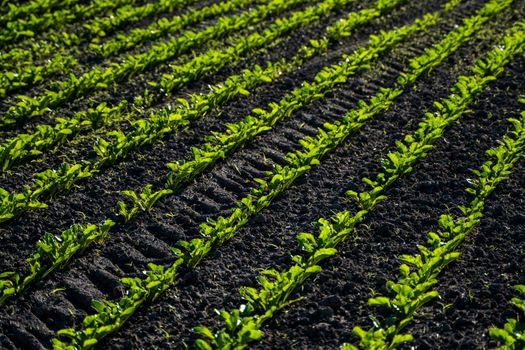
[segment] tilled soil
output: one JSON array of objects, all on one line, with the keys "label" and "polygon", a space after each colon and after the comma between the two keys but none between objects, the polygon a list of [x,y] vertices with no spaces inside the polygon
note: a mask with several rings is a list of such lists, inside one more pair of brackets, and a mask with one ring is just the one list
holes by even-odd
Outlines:
[{"label": "tilled soil", "polygon": [[[123,294],[122,277],[141,276],[148,263],[167,265],[175,259],[170,250],[179,241],[199,237],[199,224],[227,214],[255,185],[254,178],[261,178],[277,164],[284,165],[286,153],[301,149],[297,141],[306,136],[313,136],[324,123],[335,121],[362,99],[366,101],[382,87],[390,87],[409,59],[418,55],[484,4],[473,0],[455,9],[438,25],[418,35],[379,59],[369,70],[357,74],[309,106],[303,108],[215,166],[173,195],[162,200],[148,213],[141,213],[133,223],[119,223],[102,245],[89,248],[65,267],[32,287],[0,308],[0,348],[48,349],[57,329],[80,326],[85,315],[92,313],[91,299],[117,299]],[[237,289],[242,286],[257,286],[256,277],[263,268],[286,269],[291,263],[290,255],[300,253],[295,237],[300,232],[317,232],[312,222],[340,211],[357,209],[345,195],[347,189],[364,189],[361,178],[376,175],[382,158],[395,147],[395,141],[415,130],[425,111],[432,111],[432,101],[447,96],[458,75],[467,75],[474,60],[493,47],[513,21],[523,17],[525,5],[518,2],[486,25],[487,29],[398,98],[387,112],[379,114],[264,210],[246,223],[229,242],[215,251],[195,271],[182,270],[179,282],[151,305],[143,307],[116,333],[99,344],[100,349],[192,348],[195,337],[191,327],[204,325],[215,328],[221,326],[214,309],[232,309],[244,303]],[[371,293],[386,293],[385,281],[396,278],[400,254],[416,253],[418,244],[426,244],[426,232],[437,229],[437,221],[441,213],[458,214],[455,206],[468,203],[469,197],[464,190],[472,171],[486,161],[485,150],[495,146],[510,125],[505,118],[516,117],[523,106],[516,101],[525,89],[525,57],[520,54],[475,102],[471,111],[450,126],[429,154],[386,192],[387,198],[372,211],[353,238],[340,246],[338,255],[323,263],[323,271],[293,296],[302,299],[293,304],[265,326],[263,339],[252,347],[270,349],[336,349],[344,342],[357,342],[352,330],[353,326],[371,327],[370,315],[382,316],[381,311],[366,305]],[[413,19],[438,8],[445,1],[410,4],[356,31],[353,36],[333,45],[331,51],[294,71],[192,124],[188,130],[169,136],[51,200],[48,209],[27,214],[0,227],[0,271],[21,269],[43,231],[59,232],[73,223],[100,222],[105,216],[119,221],[114,209],[123,189],[139,189],[148,183],[161,184],[167,171],[164,163],[187,158],[191,146],[198,146],[211,131],[224,130],[224,123],[239,121],[255,107],[265,107],[305,81],[311,81],[320,68],[336,63],[342,55],[364,45],[369,34],[410,23]],[[524,229],[525,222],[523,173],[525,162],[516,164],[513,175],[489,198],[484,218],[460,249],[462,254],[458,261],[447,267],[436,286],[441,296],[420,310],[407,330],[416,339],[406,346],[424,349],[473,349],[496,345],[487,337],[487,329],[515,315],[509,301],[514,294],[509,286],[525,282],[521,261],[525,258]],[[300,46],[323,35],[324,28],[348,12],[371,5],[353,4],[327,21],[303,28],[291,37],[185,89],[183,93],[199,92],[250,65],[293,56]],[[90,155],[87,149],[77,153],[67,147],[39,164],[28,164],[14,170],[20,179],[28,179],[35,169],[53,165],[67,156],[81,161]],[[142,87],[125,83],[119,98],[132,95]],[[8,186],[21,185],[13,178],[5,180]]]}]

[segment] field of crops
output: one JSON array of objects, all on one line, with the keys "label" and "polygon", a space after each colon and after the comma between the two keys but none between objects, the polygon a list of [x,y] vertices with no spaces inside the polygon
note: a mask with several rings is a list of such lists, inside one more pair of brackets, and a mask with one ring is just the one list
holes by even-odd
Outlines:
[{"label": "field of crops", "polygon": [[525,1],[521,0],[55,0],[0,0],[0,349],[8,349],[458,349],[525,349]]}]

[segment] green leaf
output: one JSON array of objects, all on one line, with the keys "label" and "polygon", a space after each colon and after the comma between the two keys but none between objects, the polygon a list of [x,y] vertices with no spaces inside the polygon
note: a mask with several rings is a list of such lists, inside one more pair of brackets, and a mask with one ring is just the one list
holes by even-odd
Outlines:
[{"label": "green leaf", "polygon": [[255,329],[250,329],[246,331],[244,331],[241,335],[241,340],[242,344],[246,344],[250,342],[258,340],[262,338],[263,332],[259,330]]},{"label": "green leaf", "polygon": [[214,336],[212,332],[207,327],[199,326],[198,326],[193,328],[193,331],[198,334],[212,340],[214,339]]},{"label": "green leaf", "polygon": [[211,350],[213,349],[208,343],[201,339],[197,339],[195,342],[195,345],[198,349],[203,350]]},{"label": "green leaf", "polygon": [[506,344],[514,341],[512,336],[506,331],[504,329],[496,328],[490,328],[489,333],[490,337],[504,344]]},{"label": "green leaf", "polygon": [[85,340],[82,345],[84,349],[88,349],[95,346],[98,342],[97,339],[93,338],[91,338],[86,340]]},{"label": "green leaf", "polygon": [[15,272],[11,271],[6,271],[8,272],[4,272],[0,274],[0,279],[5,279],[6,277],[10,277],[16,274]]},{"label": "green leaf", "polygon": [[314,253],[313,260],[317,263],[336,254],[337,252],[338,251],[334,248],[321,248]]},{"label": "green leaf", "polygon": [[398,334],[396,335],[395,335],[392,341],[390,346],[391,348],[395,348],[400,345],[407,342],[413,341],[413,336],[410,334]]},{"label": "green leaf", "polygon": [[514,289],[518,291],[521,295],[525,296],[525,285],[516,285],[512,287],[514,288]]},{"label": "green leaf", "polygon": [[91,302],[91,305],[99,314],[104,312],[106,308],[105,304],[97,300],[93,299]]},{"label": "green leaf", "polygon": [[382,306],[391,307],[391,303],[389,298],[380,296],[381,297],[377,297],[371,298],[368,300],[368,305],[371,306]]},{"label": "green leaf", "polygon": [[75,330],[76,329],[71,328],[67,328],[65,329],[61,329],[57,331],[57,334],[60,335],[68,337],[73,339],[76,338],[77,334]]}]

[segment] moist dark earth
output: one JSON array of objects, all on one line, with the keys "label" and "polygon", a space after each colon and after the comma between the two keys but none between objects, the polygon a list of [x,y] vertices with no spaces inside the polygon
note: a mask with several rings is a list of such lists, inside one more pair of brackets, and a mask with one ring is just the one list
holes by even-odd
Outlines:
[{"label": "moist dark earth", "polygon": [[[298,140],[308,135],[313,136],[323,123],[339,119],[361,99],[366,101],[382,87],[391,87],[410,58],[417,56],[485,4],[481,1],[465,1],[435,26],[404,43],[309,106],[303,108],[226,159],[131,223],[123,223],[116,213],[116,203],[123,199],[120,190],[141,188],[146,184],[162,185],[167,172],[166,163],[188,158],[191,146],[198,146],[211,131],[224,131],[224,123],[241,121],[254,107],[265,107],[312,78],[321,68],[338,62],[342,55],[366,44],[368,35],[410,23],[415,18],[438,9],[445,1],[410,3],[358,30],[352,36],[332,45],[328,53],[306,62],[303,66],[212,113],[150,147],[144,147],[125,160],[52,199],[46,209],[25,214],[19,219],[0,225],[0,271],[21,270],[43,232],[57,233],[75,223],[97,223],[108,217],[119,222],[102,245],[90,247],[66,266],[0,307],[0,349],[48,349],[57,330],[67,327],[79,328],[85,315],[93,313],[90,302],[93,298],[115,300],[124,293],[121,277],[140,276],[150,262],[167,265],[175,260],[169,248],[199,235],[199,224],[230,213],[236,202],[243,198],[275,164],[285,164],[285,154],[300,149]],[[232,240],[216,250],[194,271],[183,270],[176,284],[152,304],[143,307],[115,334],[103,340],[98,349],[192,349],[195,338],[192,328],[202,324],[216,329],[221,325],[214,309],[230,310],[244,304],[238,291],[241,286],[257,286],[256,277],[263,268],[286,269],[292,262],[290,256],[301,253],[295,237],[299,232],[316,232],[314,222],[343,210],[356,211],[356,206],[345,194],[346,189],[365,190],[360,178],[376,174],[385,155],[395,149],[395,142],[416,129],[425,112],[433,111],[432,102],[447,96],[458,76],[468,74],[474,61],[495,46],[514,21],[525,18],[525,4],[517,1],[487,24],[484,30],[398,98],[388,111],[379,114],[256,216],[241,228]],[[437,230],[439,214],[459,215],[456,206],[468,204],[467,181],[486,159],[485,150],[495,146],[511,125],[506,118],[517,117],[524,106],[516,101],[525,93],[525,55],[520,54],[507,66],[503,74],[476,99],[469,112],[450,126],[426,157],[386,192],[387,199],[377,206],[349,240],[340,246],[338,254],[322,264],[323,271],[292,296],[301,299],[288,307],[263,329],[264,338],[249,347],[265,349],[335,349],[345,342],[359,341],[352,333],[353,326],[371,327],[371,315],[383,317],[382,311],[366,305],[373,292],[386,294],[386,281],[397,278],[400,254],[415,253],[419,244],[426,244],[426,232]],[[405,348],[428,349],[466,349],[491,348],[496,345],[488,336],[487,329],[516,315],[509,301],[515,295],[509,286],[525,283],[525,159],[515,164],[512,175],[489,197],[483,219],[460,248],[461,257],[445,269],[437,285],[440,297],[420,309],[406,331],[415,337]],[[355,3],[325,19],[294,32],[291,36],[181,90],[169,100],[208,90],[208,85],[218,83],[243,69],[294,55],[299,47],[324,34],[324,28],[352,11],[370,7],[373,1]],[[18,166],[2,178],[0,186],[9,189],[21,189],[34,173],[66,162],[92,158],[91,141],[64,146],[36,162]],[[149,82],[170,70],[161,66],[128,83],[120,84],[114,93],[100,92],[90,101],[79,101],[58,111],[77,110],[107,98],[117,101],[138,95]],[[266,22],[238,35],[265,28]],[[31,127],[31,123],[9,132],[16,133]],[[183,63],[190,55],[176,60]]]}]

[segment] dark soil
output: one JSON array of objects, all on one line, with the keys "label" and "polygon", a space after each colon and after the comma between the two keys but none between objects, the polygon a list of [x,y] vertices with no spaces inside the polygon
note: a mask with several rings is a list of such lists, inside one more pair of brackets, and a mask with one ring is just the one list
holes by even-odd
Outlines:
[{"label": "dark soil", "polygon": [[[169,249],[181,241],[199,237],[199,224],[228,213],[255,185],[254,178],[263,176],[277,164],[283,164],[286,153],[299,149],[298,140],[317,131],[325,122],[337,120],[360,99],[367,100],[382,87],[389,87],[410,58],[418,55],[482,6],[482,1],[470,0],[447,16],[444,21],[384,56],[367,71],[359,73],[311,105],[304,108],[206,172],[193,183],[158,203],[151,212],[142,214],[132,224],[119,223],[101,246],[92,246],[66,266],[0,307],[0,349],[48,349],[57,329],[80,326],[84,316],[93,312],[89,304],[93,298],[115,300],[122,295],[121,277],[141,276],[148,263],[168,265],[174,258]],[[344,193],[347,189],[364,189],[361,178],[377,174],[381,159],[395,147],[395,141],[416,129],[424,111],[432,111],[432,102],[447,95],[458,75],[469,74],[468,65],[497,43],[504,29],[524,13],[525,4],[517,4],[487,25],[487,29],[400,97],[387,112],[378,115],[263,211],[240,229],[232,240],[212,253],[196,271],[182,270],[180,280],[153,304],[143,307],[117,333],[102,341],[99,349],[192,348],[195,337],[191,329],[199,324],[217,328],[220,324],[214,309],[232,309],[243,303],[237,289],[242,286],[256,286],[256,277],[262,268],[286,269],[291,263],[290,255],[300,253],[295,237],[299,232],[315,232],[314,221],[342,210],[356,210]],[[486,159],[485,150],[496,145],[510,125],[505,118],[516,117],[523,108],[516,100],[525,90],[525,57],[520,54],[474,103],[471,112],[452,125],[424,160],[386,192],[388,198],[372,211],[353,239],[342,244],[337,255],[323,264],[323,272],[305,283],[304,288],[293,296],[304,298],[293,304],[264,327],[264,339],[251,347],[269,349],[335,349],[345,342],[357,342],[351,331],[354,326],[371,327],[370,315],[383,316],[380,311],[366,305],[371,292],[386,293],[385,281],[396,278],[400,254],[416,252],[417,245],[426,243],[426,231],[436,230],[439,213],[458,214],[455,206],[467,203],[470,197],[464,191],[472,171]],[[331,51],[294,71],[192,124],[190,128],[142,149],[124,161],[50,200],[48,209],[28,213],[19,219],[0,225],[0,271],[20,270],[44,231],[57,233],[74,223],[100,222],[105,216],[118,220],[114,209],[123,189],[139,189],[148,183],[161,184],[166,173],[165,163],[188,157],[190,147],[199,145],[210,132],[224,130],[224,123],[239,121],[255,107],[265,107],[305,81],[311,81],[320,68],[337,62],[342,55],[364,45],[369,34],[406,24],[425,13],[436,10],[445,1],[412,3],[357,31],[342,43],[334,43]],[[416,340],[407,346],[421,349],[468,349],[494,347],[486,332],[491,325],[501,325],[515,313],[508,301],[515,295],[509,286],[525,282],[523,263],[525,256],[525,182],[521,175],[525,169],[525,162],[519,161],[508,181],[502,183],[489,199],[484,218],[462,246],[460,259],[445,269],[437,286],[441,297],[421,309],[407,330]],[[324,27],[353,10],[369,7],[372,1],[352,5],[329,20],[304,28],[286,39],[182,90],[179,96],[204,90],[245,68],[292,55],[310,39],[322,37]],[[53,153],[39,162],[20,166],[2,180],[0,187],[21,188],[35,170],[55,166],[65,159],[77,161],[90,158],[89,146],[78,144]],[[121,85],[115,100],[137,94],[159,69],[138,81]],[[84,108],[83,101],[68,108]]]}]

